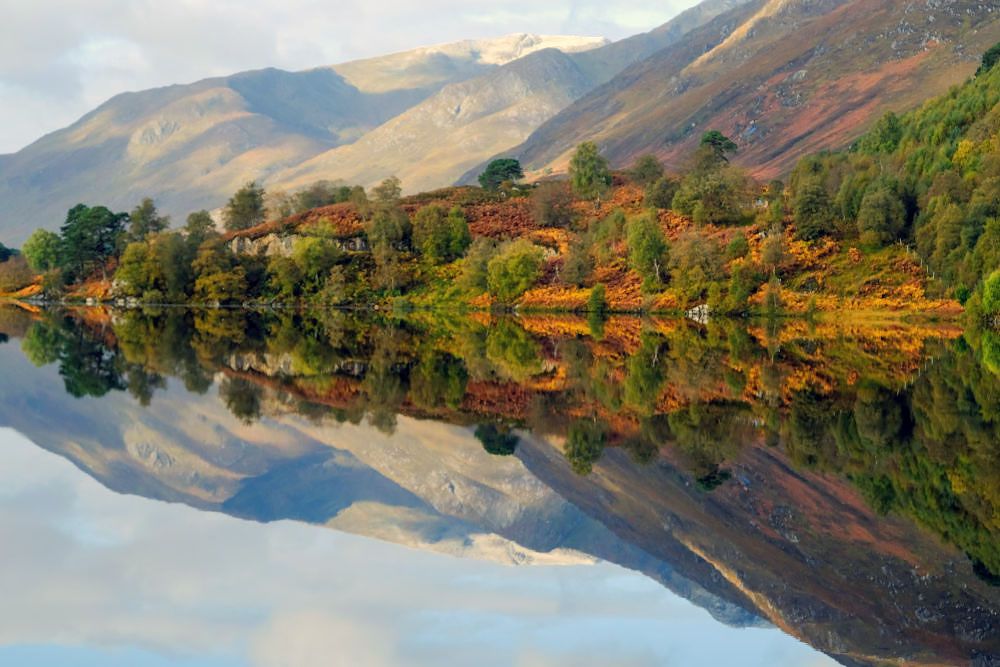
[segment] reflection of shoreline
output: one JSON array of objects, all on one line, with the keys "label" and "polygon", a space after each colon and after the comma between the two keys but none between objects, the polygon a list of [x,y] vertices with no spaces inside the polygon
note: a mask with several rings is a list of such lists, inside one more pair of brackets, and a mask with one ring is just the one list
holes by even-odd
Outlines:
[{"label": "reflection of shoreline", "polygon": [[[931,328],[888,327],[871,331],[791,322],[746,328],[719,321],[703,327],[680,321],[610,319],[592,336],[559,319],[499,320],[488,324],[415,320],[363,323],[341,316],[326,321],[288,312],[251,320],[231,312],[124,317],[82,327],[70,320],[43,321],[26,332],[25,351],[36,361],[59,364],[67,389],[78,395],[121,396],[125,388],[153,411],[136,410],[140,421],[168,408],[178,415],[158,428],[177,429],[191,407],[174,406],[178,393],[165,389],[166,376],[179,376],[192,391],[205,391],[215,378],[226,408],[253,427],[237,424],[216,402],[208,423],[230,422],[232,438],[221,449],[160,453],[146,434],[143,447],[124,447],[153,487],[177,472],[191,455],[213,464],[193,477],[230,490],[216,502],[243,494],[267,505],[228,504],[225,510],[263,518],[293,517],[318,523],[366,500],[359,490],[386,481],[437,513],[481,527],[529,550],[576,549],[657,574],[659,565],[734,605],[753,610],[831,654],[949,661],[991,648],[978,608],[996,609],[996,593],[973,575],[970,562],[897,515],[908,516],[953,540],[983,564],[994,557],[988,520],[992,467],[991,380],[967,340],[943,344]],[[485,481],[508,457],[488,458],[464,430],[464,445],[426,449],[435,436],[415,440],[408,449],[391,446],[413,422],[410,417],[470,426],[488,424],[496,435],[517,428],[559,444],[541,459],[526,435],[514,455],[528,463],[546,491],[632,552],[604,555],[597,550],[602,540],[557,532],[540,537],[540,527],[567,522],[534,514],[522,487],[487,501],[499,489]],[[350,466],[308,461],[307,451],[330,451],[324,437],[335,422],[371,447]],[[477,469],[458,475],[445,462],[458,450],[481,457]],[[489,512],[510,506],[534,518],[505,523]],[[964,404],[971,395],[975,401],[955,423],[940,408]],[[94,471],[115,468],[98,457],[82,467]],[[869,573],[869,581],[842,580],[845,572]],[[945,492],[955,497],[945,505],[924,502]],[[293,448],[281,452],[264,446],[283,441]],[[360,484],[359,468],[377,475]],[[912,628],[908,616],[920,612],[921,622]],[[416,451],[424,452],[419,467],[410,460]],[[304,502],[316,515],[299,516]],[[871,507],[895,515],[880,519]]]}]

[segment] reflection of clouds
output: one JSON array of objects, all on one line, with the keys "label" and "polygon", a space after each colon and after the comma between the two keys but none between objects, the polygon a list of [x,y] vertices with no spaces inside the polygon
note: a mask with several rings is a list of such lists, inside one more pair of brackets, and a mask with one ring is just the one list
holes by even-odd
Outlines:
[{"label": "reflection of clouds", "polygon": [[361,665],[373,667],[398,664],[398,659],[393,656],[393,638],[372,625],[368,625],[348,617],[336,616],[320,611],[306,611],[277,615],[268,622],[255,639],[250,653],[253,663],[265,667],[353,667]]},{"label": "reflection of clouds", "polygon": [[736,663],[802,665],[815,654],[774,630],[737,630],[717,624],[704,613],[643,577],[608,565],[522,568],[445,557],[286,521],[262,526],[221,515],[112,493],[62,459],[42,451],[11,431],[0,430],[0,541],[4,567],[0,568],[0,644],[53,644],[106,647],[142,646],[166,655],[235,655],[259,667],[307,667],[342,664],[627,665]]}]

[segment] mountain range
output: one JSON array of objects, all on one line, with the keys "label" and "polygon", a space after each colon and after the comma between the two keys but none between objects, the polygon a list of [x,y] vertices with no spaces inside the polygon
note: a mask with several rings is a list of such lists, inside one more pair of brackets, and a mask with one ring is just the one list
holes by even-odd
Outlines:
[{"label": "mountain range", "polygon": [[848,145],[884,112],[908,110],[971,75],[985,49],[1000,39],[1000,12],[994,3],[948,0],[914,3],[903,0],[706,0],[652,31],[612,43],[598,37],[515,35],[489,40],[459,42],[298,72],[267,69],[116,96],[65,129],[45,136],[13,155],[0,156],[0,240],[14,246],[36,227],[57,228],[69,207],[81,202],[127,209],[144,196],[153,196],[162,210],[179,218],[199,208],[217,209],[243,183],[254,178],[272,190],[291,190],[321,179],[369,186],[391,175],[398,175],[409,193],[473,180],[492,156],[518,156],[533,178],[565,170],[571,150],[583,140],[595,140],[615,167],[625,167],[641,153],[654,153],[679,170],[704,129],[720,129],[740,146],[736,160],[762,179],[783,175],[802,154]]}]

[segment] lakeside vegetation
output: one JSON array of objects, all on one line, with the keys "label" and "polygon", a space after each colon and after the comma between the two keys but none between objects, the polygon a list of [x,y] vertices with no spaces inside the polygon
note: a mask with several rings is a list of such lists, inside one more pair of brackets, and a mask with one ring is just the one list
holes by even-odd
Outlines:
[{"label": "lakeside vegetation", "polygon": [[115,312],[92,309],[5,314],[3,324],[35,365],[57,365],[69,394],[96,397],[112,391],[129,391],[141,404],[151,403],[173,377],[191,392],[205,393],[214,385],[233,414],[248,422],[290,411],[318,420],[362,422],[392,433],[399,415],[440,420],[472,428],[490,454],[514,454],[521,429],[555,439],[575,472],[589,475],[608,448],[622,448],[640,465],[665,455],[686,470],[692,482],[708,494],[734,483],[739,460],[747,448],[777,446],[801,468],[837,474],[851,481],[874,510],[910,516],[968,553],[984,578],[1000,573],[1000,528],[995,521],[1000,494],[1000,461],[995,445],[1000,437],[1000,364],[989,356],[999,349],[996,332],[960,333],[958,329],[904,326],[858,328],[834,324],[716,321],[703,326],[676,320],[616,316],[604,321],[558,316],[454,318],[431,313],[375,317],[335,310],[309,312],[154,308]]},{"label": "lakeside vegetation", "polygon": [[391,177],[372,189],[320,182],[297,193],[267,192],[252,181],[235,193],[220,213],[221,231],[208,211],[193,212],[176,232],[148,198],[127,214],[81,204],[70,210],[58,234],[39,229],[24,245],[23,252],[0,264],[0,291],[22,296],[155,303],[546,310],[590,312],[698,312],[731,315],[890,311],[951,317],[966,307],[972,318],[989,326],[1000,319],[1000,132],[996,107],[1000,97],[1000,70],[989,53],[974,79],[905,116],[887,115],[847,151],[807,157],[793,171],[788,182],[756,183],[729,161],[738,146],[718,130],[708,131],[680,174],[669,174],[653,155],[641,156],[628,171],[613,172],[596,144],[584,142],[571,157],[568,179],[521,185],[522,165],[509,157],[493,161],[480,177],[481,188],[453,188],[403,198],[400,180]]}]

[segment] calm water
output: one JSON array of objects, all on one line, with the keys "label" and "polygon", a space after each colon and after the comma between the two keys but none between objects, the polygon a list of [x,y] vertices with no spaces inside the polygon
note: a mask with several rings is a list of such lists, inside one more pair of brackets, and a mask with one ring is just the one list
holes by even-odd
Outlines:
[{"label": "calm water", "polygon": [[946,326],[695,323],[667,320],[409,315],[374,319],[334,312],[307,314],[218,311],[28,311],[0,310],[0,529],[5,565],[0,572],[0,665],[655,665],[994,664],[1000,653],[1000,371],[991,360],[994,338]]}]

